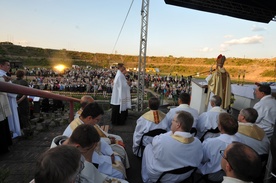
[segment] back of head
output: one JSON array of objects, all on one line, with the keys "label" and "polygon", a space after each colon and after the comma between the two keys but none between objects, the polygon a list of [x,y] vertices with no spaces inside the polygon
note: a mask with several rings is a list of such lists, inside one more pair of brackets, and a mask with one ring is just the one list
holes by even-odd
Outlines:
[{"label": "back of head", "polygon": [[17,78],[21,78],[22,79],[23,78],[25,74],[23,70],[17,70],[16,72],[16,76]]},{"label": "back of head", "polygon": [[38,183],[47,183],[51,182],[56,183],[70,183],[74,182],[79,170],[80,164],[80,160],[81,156],[80,151],[76,148],[71,146],[63,145],[62,146],[58,146],[50,149],[45,152],[41,155],[37,161],[36,165],[35,176],[35,182]]},{"label": "back of head", "polygon": [[235,135],[233,134],[237,133],[238,129],[238,124],[237,120],[234,119],[234,117],[227,113],[220,113],[219,118],[219,124],[220,126],[226,134],[231,135]]},{"label": "back of head", "polygon": [[259,87],[259,91],[264,93],[266,95],[270,95],[271,93],[271,87],[268,85],[260,85]]},{"label": "back of head", "polygon": [[189,106],[190,102],[190,95],[187,93],[181,93],[179,96],[179,100],[180,100],[182,104],[188,104]]},{"label": "back of head", "polygon": [[97,143],[100,141],[100,137],[97,131],[94,127],[94,126],[87,124],[81,124],[83,125],[79,125],[73,132],[69,139],[69,143],[72,144],[78,144],[83,148],[90,147],[96,143]]},{"label": "back of head", "polygon": [[250,147],[246,145],[239,142],[232,142],[234,143],[230,144],[231,146],[226,153],[227,160],[231,166],[233,170],[236,177],[237,178],[243,181],[252,181],[256,179],[260,175],[262,168],[261,160],[259,156],[256,151],[255,151]]},{"label": "back of head", "polygon": [[94,102],[94,100],[91,96],[87,95],[83,95],[85,96],[82,96],[80,100],[81,108],[83,108],[84,109],[87,104]]},{"label": "back of head", "polygon": [[177,117],[178,118],[176,118],[179,123],[180,123],[181,129],[185,132],[190,132],[191,129],[193,124],[194,120],[193,116],[188,112],[184,111],[178,111],[177,113],[176,111]]},{"label": "back of head", "polygon": [[158,110],[160,103],[159,99],[155,97],[153,97],[149,99],[149,108],[152,110]]},{"label": "back of head", "polygon": [[213,97],[212,95],[211,102],[213,102],[215,106],[221,106],[222,102],[222,100],[220,96],[216,95],[214,95]]},{"label": "back of head", "polygon": [[117,66],[118,69],[120,69],[125,65],[122,63],[118,63]]},{"label": "back of head", "polygon": [[246,121],[246,122],[255,123],[258,117],[258,113],[256,109],[252,108],[245,108],[244,110],[243,108],[240,112],[244,117]]},{"label": "back of head", "polygon": [[97,102],[92,102],[94,103],[90,103],[86,105],[81,114],[82,117],[85,118],[89,116],[92,116],[92,118],[95,118],[100,115],[103,115],[104,113],[103,109],[101,108]]}]

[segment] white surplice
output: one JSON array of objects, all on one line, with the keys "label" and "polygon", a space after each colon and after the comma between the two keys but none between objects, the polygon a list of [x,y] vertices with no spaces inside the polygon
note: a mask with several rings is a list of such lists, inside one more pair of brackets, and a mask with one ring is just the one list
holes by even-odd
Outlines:
[{"label": "white surplice", "polygon": [[[157,136],[153,139],[152,143],[147,145],[144,152],[142,162],[142,176],[143,182],[149,183],[157,181],[162,172],[174,169],[185,167],[187,166],[198,167],[202,159],[203,155],[201,142],[196,138],[193,137],[190,133],[184,132],[178,132],[178,131],[173,134],[170,130],[169,132]],[[178,182],[187,178],[191,175],[192,171],[190,171],[184,174],[178,175],[167,174],[162,178],[162,182]],[[193,141],[189,143],[183,143],[173,138],[172,135],[176,135],[182,138],[193,138]]]}]

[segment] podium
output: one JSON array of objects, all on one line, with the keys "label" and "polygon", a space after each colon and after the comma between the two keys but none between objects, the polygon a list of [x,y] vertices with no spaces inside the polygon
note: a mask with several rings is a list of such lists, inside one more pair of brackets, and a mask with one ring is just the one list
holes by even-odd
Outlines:
[{"label": "podium", "polygon": [[191,83],[192,83],[191,101],[190,106],[191,107],[197,110],[199,114],[200,114],[206,111],[207,107],[205,104],[206,102],[208,88],[207,83],[204,79],[192,79]]}]

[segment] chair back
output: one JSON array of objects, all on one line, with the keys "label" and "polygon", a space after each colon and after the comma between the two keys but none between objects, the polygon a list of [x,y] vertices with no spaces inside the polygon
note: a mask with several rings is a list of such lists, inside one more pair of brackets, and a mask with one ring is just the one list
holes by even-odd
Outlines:
[{"label": "chair back", "polygon": [[143,152],[145,148],[145,145],[144,147],[143,142],[144,136],[155,137],[153,136],[160,135],[162,133],[166,133],[167,131],[163,129],[156,129],[152,130],[142,135],[138,149],[137,154],[136,154],[139,158],[139,153],[141,150],[141,157],[143,156]]},{"label": "chair back", "polygon": [[219,129],[218,128],[218,127],[214,129],[210,129],[206,131],[200,139],[201,142],[203,142],[205,137],[207,133],[215,133],[213,134],[218,133],[220,133]]},{"label": "chair back", "polygon": [[188,166],[184,167],[171,170],[164,172],[161,174],[156,182],[157,183],[161,183],[161,180],[164,175],[169,174],[176,174],[178,175],[186,173],[192,170],[196,170],[196,167]]}]

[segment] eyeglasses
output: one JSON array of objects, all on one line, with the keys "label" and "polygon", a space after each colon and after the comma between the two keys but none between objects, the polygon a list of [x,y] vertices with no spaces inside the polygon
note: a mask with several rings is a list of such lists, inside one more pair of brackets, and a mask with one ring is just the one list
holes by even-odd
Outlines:
[{"label": "eyeglasses", "polygon": [[233,169],[233,167],[230,163],[228,159],[225,155],[224,152],[226,150],[220,150],[220,154],[222,157],[223,158],[227,161],[232,169]]}]

